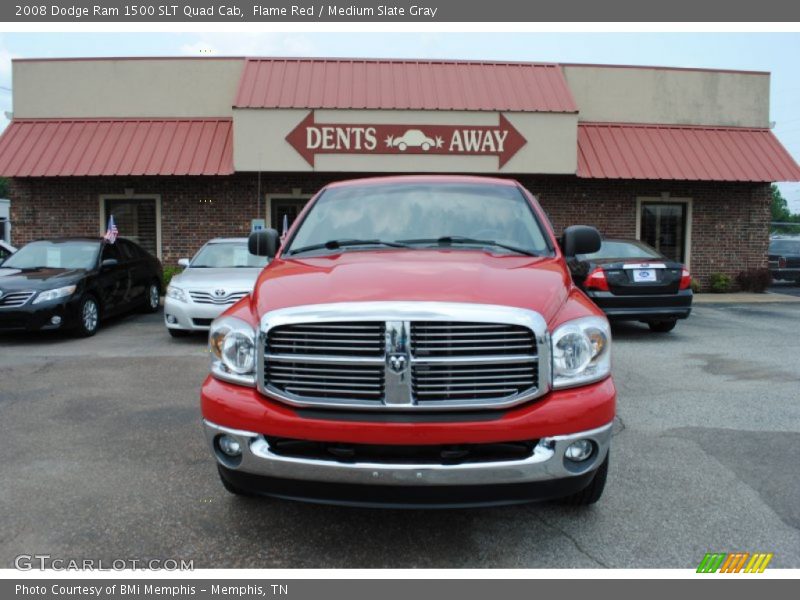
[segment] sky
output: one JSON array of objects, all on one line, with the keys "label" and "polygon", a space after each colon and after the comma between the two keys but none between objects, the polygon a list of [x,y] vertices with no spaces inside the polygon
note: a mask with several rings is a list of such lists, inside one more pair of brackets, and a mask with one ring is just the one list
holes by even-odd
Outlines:
[{"label": "sky", "polygon": [[[11,92],[11,58],[98,56],[206,56],[210,55],[367,57],[382,58],[439,58],[594,63],[717,68],[768,71],[772,73],[770,107],[775,134],[794,157],[800,162],[800,79],[798,67],[800,56],[800,33],[430,33],[317,33],[187,32],[177,33],[0,33],[0,112],[12,111]],[[793,212],[800,213],[800,184],[781,184],[781,189]],[[0,113],[0,129],[9,121]]]}]

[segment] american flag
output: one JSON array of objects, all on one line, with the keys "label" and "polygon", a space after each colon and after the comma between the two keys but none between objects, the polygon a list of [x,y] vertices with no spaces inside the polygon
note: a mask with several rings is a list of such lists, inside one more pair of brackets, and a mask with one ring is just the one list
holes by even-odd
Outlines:
[{"label": "american flag", "polygon": [[107,227],[107,230],[104,236],[105,240],[112,244],[114,244],[118,236],[118,230],[114,220],[113,215],[110,215]]}]

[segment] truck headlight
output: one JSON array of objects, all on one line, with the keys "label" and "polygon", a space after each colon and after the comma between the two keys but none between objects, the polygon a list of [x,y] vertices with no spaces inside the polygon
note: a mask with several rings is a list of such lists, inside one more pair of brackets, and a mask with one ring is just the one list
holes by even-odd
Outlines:
[{"label": "truck headlight", "polygon": [[608,376],[611,368],[610,353],[611,337],[609,324],[605,319],[598,317],[585,317],[566,322],[558,327],[552,335],[553,385],[555,389],[578,386],[598,381]]},{"label": "truck headlight", "polygon": [[175,300],[182,302],[186,302],[186,296],[184,290],[173,285],[169,285],[167,289],[166,296]]},{"label": "truck headlight", "polygon": [[223,316],[212,322],[209,333],[209,351],[211,355],[211,374],[219,379],[243,385],[251,386],[255,384],[256,348],[256,332],[254,328],[244,321],[235,317]]},{"label": "truck headlight", "polygon": [[71,296],[76,291],[76,285],[72,285],[59,288],[47,290],[39,293],[32,303],[33,304],[55,300],[62,298]]}]

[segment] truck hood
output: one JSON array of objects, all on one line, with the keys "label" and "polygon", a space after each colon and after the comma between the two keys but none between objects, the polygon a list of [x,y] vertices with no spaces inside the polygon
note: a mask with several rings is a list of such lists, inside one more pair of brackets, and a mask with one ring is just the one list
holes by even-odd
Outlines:
[{"label": "truck hood", "polygon": [[549,322],[566,300],[572,282],[558,261],[551,257],[534,257],[515,255],[497,255],[478,250],[391,250],[387,251],[354,251],[314,258],[276,259],[262,273],[253,296],[258,316],[272,310],[302,305],[345,302],[388,301],[432,301],[492,304],[520,307],[537,311]]},{"label": "truck hood", "polygon": [[171,280],[171,284],[186,289],[208,290],[223,289],[228,293],[242,291],[251,292],[254,284],[261,270],[260,268],[188,268]]}]

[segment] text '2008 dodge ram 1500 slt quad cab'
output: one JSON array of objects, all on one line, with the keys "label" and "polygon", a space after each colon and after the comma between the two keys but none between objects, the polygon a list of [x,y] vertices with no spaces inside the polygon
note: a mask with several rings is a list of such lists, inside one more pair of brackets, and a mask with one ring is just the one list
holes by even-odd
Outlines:
[{"label": "text '2008 dodge ram 1500 slt quad cab'", "polygon": [[366,179],[327,185],[309,202],[280,247],[276,230],[256,231],[249,239],[251,253],[274,258],[257,279],[253,292],[213,322],[209,337],[212,370],[201,391],[204,428],[224,485],[231,492],[346,504],[424,507],[497,504],[559,498],[578,505],[596,503],[605,485],[616,393],[610,374],[610,328],[602,312],[573,284],[564,257],[598,250],[599,233],[590,227],[569,227],[557,241],[537,200],[515,181],[472,177],[415,176]]}]

